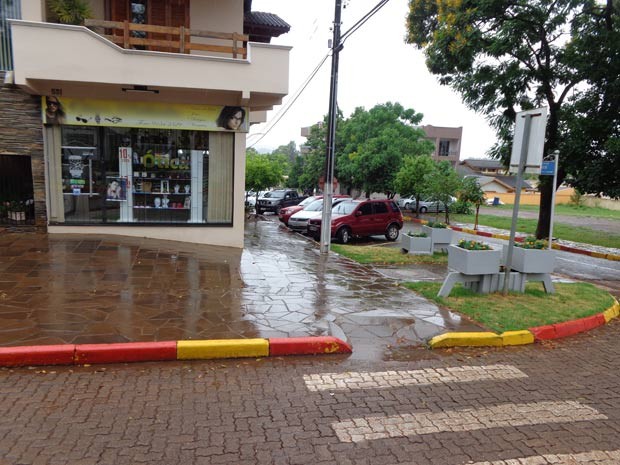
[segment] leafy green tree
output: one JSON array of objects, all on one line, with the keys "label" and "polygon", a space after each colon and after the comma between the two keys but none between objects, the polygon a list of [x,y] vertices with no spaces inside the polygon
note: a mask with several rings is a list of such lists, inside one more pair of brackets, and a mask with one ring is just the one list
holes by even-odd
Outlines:
[{"label": "leafy green tree", "polygon": [[[559,148],[561,153],[558,184],[571,174],[575,183],[596,192],[618,194],[618,177],[612,174],[618,172],[618,89],[620,50],[620,2],[589,0],[488,0],[436,1],[410,0],[407,24],[407,41],[424,50],[429,71],[440,76],[441,84],[449,85],[459,92],[468,106],[486,116],[496,129],[499,142],[491,152],[494,156],[506,159],[509,154],[516,111],[544,105],[549,109],[545,148],[545,154]],[[552,189],[550,177],[540,177],[541,200],[537,233],[538,238],[545,237],[549,229]]]},{"label": "leafy green tree", "polygon": [[246,190],[252,190],[256,192],[262,191],[281,183],[283,178],[281,166],[278,163],[271,160],[265,155],[250,153],[246,158]]},{"label": "leafy green tree", "polygon": [[475,217],[474,230],[478,229],[479,208],[485,202],[485,193],[482,189],[476,177],[467,177],[462,180],[462,186],[459,195],[459,200],[472,203],[475,207]]},{"label": "leafy green tree", "polygon": [[345,185],[363,190],[368,195],[373,192],[384,192],[389,198],[393,198],[396,192],[394,183],[396,175],[402,166],[405,156],[428,155],[433,151],[433,144],[425,138],[424,132],[418,126],[423,116],[412,109],[406,109],[398,103],[388,102],[384,104],[379,104],[367,111],[362,107],[358,107],[349,118],[342,122],[337,134],[336,171],[338,179]]},{"label": "leafy green tree", "polygon": [[[449,206],[457,192],[461,190],[462,184],[462,180],[448,161],[444,161],[436,163],[435,168],[432,172],[426,174],[424,182],[429,200],[441,202],[445,208],[445,222],[449,225]],[[436,217],[440,214],[438,211]]]},{"label": "leafy green tree", "polygon": [[425,195],[428,188],[427,183],[428,175],[434,172],[435,168],[435,163],[430,156],[422,155],[418,156],[405,156],[403,165],[396,175],[394,184],[397,191],[403,194],[414,196],[416,200],[416,217],[419,217],[419,203],[421,198]]},{"label": "leafy green tree", "polygon": [[273,151],[271,155],[283,155],[289,165],[291,167],[295,160],[299,155],[299,151],[295,142],[291,140],[288,144],[280,146]]}]

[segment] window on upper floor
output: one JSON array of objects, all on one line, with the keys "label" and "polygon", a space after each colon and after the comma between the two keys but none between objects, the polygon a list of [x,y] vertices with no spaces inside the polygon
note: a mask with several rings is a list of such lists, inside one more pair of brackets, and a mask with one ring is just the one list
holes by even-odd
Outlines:
[{"label": "window on upper floor", "polygon": [[445,157],[449,156],[450,152],[450,142],[451,141],[442,139],[439,143],[438,154],[438,156],[442,156]]},{"label": "window on upper floor", "polygon": [[21,5],[20,0],[0,0],[0,70],[7,71],[13,69],[12,52],[10,26],[8,19],[21,19]]}]

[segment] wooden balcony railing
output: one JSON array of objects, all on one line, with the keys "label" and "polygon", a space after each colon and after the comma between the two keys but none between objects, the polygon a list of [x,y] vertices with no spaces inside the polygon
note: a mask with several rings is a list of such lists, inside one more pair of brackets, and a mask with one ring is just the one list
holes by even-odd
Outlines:
[{"label": "wooden balcony railing", "polygon": [[[237,33],[222,33],[190,29],[183,27],[172,27],[130,23],[126,21],[122,22],[86,19],[85,25],[114,43],[126,49],[137,48],[147,50],[164,51],[188,54],[192,51],[202,51],[227,54],[235,58],[247,58],[247,50],[246,46],[249,36]],[[209,44],[192,42],[192,38],[213,39],[219,41],[230,42],[230,45]],[[102,34],[96,30],[102,28],[106,31]]]}]

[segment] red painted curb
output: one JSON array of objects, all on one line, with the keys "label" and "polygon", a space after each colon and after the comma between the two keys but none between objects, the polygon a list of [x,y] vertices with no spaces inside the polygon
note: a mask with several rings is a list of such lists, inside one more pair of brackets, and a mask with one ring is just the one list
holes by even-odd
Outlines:
[{"label": "red painted curb", "polygon": [[561,338],[571,336],[604,325],[605,321],[604,315],[602,313],[575,320],[549,325],[531,328],[528,330],[533,333],[536,340],[548,340]]},{"label": "red painted curb", "polygon": [[137,342],[123,343],[101,344],[86,344],[76,345],[74,362],[77,364],[114,363],[156,361],[168,361],[177,359],[177,341],[164,341],[162,342]]},{"label": "red painted curb", "polygon": [[30,346],[4,347],[0,348],[0,366],[9,367],[18,366],[41,365],[72,365],[74,362],[75,345],[69,344],[66,345]]},{"label": "red painted curb", "polygon": [[314,355],[323,354],[346,353],[351,353],[352,349],[350,345],[337,338],[329,336],[323,337],[309,337],[287,338],[269,338],[269,352],[270,356],[296,355]]}]

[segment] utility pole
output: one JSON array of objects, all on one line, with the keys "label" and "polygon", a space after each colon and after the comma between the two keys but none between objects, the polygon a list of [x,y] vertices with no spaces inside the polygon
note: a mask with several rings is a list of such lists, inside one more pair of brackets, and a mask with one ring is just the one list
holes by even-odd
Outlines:
[{"label": "utility pole", "polygon": [[340,29],[341,23],[342,0],[335,0],[335,10],[333,28],[332,53],[331,79],[328,120],[327,143],[325,167],[325,181],[324,186],[320,246],[320,251],[323,255],[329,253],[331,240],[331,214],[333,191],[334,169],[334,160],[337,114],[337,97],[339,54],[341,48],[341,33]]}]

